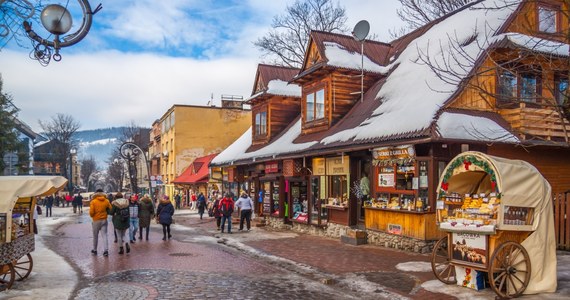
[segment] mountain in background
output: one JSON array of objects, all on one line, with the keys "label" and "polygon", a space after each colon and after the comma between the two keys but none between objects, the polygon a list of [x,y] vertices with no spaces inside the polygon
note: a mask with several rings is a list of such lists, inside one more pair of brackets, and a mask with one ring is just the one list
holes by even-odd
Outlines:
[{"label": "mountain in background", "polygon": [[79,131],[74,134],[74,138],[79,141],[78,156],[79,160],[81,160],[93,156],[99,169],[106,169],[107,164],[114,149],[116,149],[119,145],[119,140],[123,133],[126,127],[113,127],[109,128]]}]

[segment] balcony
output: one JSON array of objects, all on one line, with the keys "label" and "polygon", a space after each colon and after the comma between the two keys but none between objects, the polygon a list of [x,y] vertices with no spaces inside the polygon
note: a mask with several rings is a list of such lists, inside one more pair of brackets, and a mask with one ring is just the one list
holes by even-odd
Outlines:
[{"label": "balcony", "polygon": [[526,103],[521,102],[518,107],[499,109],[499,113],[511,126],[514,131],[520,133],[519,139],[528,140],[533,138],[537,138],[548,141],[561,142],[568,142],[570,138],[570,122],[559,114],[556,110],[549,108],[543,108],[527,107]]}]

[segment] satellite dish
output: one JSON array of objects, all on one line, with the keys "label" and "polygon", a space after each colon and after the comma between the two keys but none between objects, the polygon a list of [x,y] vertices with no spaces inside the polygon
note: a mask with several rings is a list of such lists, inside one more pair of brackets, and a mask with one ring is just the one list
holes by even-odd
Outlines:
[{"label": "satellite dish", "polygon": [[370,29],[370,26],[367,20],[360,20],[355,26],[353,30],[352,34],[355,40],[360,41],[364,41],[368,34]]}]

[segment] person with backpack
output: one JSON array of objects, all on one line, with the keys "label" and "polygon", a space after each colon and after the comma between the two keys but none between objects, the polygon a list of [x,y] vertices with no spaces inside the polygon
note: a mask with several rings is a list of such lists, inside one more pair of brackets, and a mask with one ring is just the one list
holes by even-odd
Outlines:
[{"label": "person with backpack", "polygon": [[139,240],[142,240],[143,229],[147,228],[146,229],[146,239],[148,242],[149,236],[150,222],[154,214],[154,205],[148,194],[145,194],[142,198],[139,204]]},{"label": "person with backpack", "polygon": [[206,199],[203,193],[200,193],[198,197],[197,202],[198,213],[200,217],[200,219],[203,219],[203,215],[207,206]]},{"label": "person with backpack", "polygon": [[163,239],[161,240],[171,239],[172,236],[170,232],[170,226],[172,223],[172,217],[174,213],[174,207],[166,194],[164,196],[157,208],[157,222],[161,224],[163,229]]},{"label": "person with backpack", "polygon": [[[125,233],[128,228],[129,230],[129,220],[130,216],[129,207],[129,201],[126,199],[124,199],[122,193],[118,192],[115,196],[115,199],[112,203],[112,207],[111,212],[113,225],[118,238],[119,250],[118,254],[124,254],[123,244]],[[125,242],[126,253],[128,254],[130,251],[130,246],[128,242]]]},{"label": "person with backpack", "polygon": [[236,201],[235,206],[236,207],[240,209],[240,224],[239,231],[242,231],[244,226],[244,220],[246,220],[247,228],[248,232],[250,230],[251,226],[251,218],[252,210],[254,205],[252,199],[245,193],[243,193],[240,198]]},{"label": "person with backpack", "polygon": [[231,234],[231,216],[233,212],[234,208],[234,202],[230,194],[226,193],[224,198],[220,201],[219,206],[219,210],[221,214],[221,233],[224,233],[224,228],[226,220],[228,223],[228,233]]}]

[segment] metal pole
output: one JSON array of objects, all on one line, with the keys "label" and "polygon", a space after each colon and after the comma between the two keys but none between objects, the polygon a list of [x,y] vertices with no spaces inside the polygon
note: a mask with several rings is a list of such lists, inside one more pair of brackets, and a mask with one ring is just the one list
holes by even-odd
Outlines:
[{"label": "metal pole", "polygon": [[361,104],[363,101],[363,82],[364,78],[363,63],[363,52],[364,40],[362,40],[361,43]]}]

